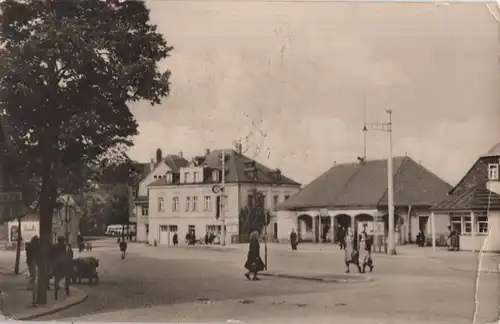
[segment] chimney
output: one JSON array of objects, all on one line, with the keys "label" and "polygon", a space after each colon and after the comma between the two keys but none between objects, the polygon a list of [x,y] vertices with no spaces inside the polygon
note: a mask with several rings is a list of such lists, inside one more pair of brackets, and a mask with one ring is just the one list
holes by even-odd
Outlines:
[{"label": "chimney", "polygon": [[237,153],[241,155],[242,153],[242,146],[241,142],[238,142],[237,147]]},{"label": "chimney", "polygon": [[181,151],[180,150],[178,154],[179,156],[179,157],[183,158],[183,152]]},{"label": "chimney", "polygon": [[153,170],[155,166],[155,162],[153,158],[151,158],[150,161],[150,171],[151,171]]},{"label": "chimney", "polygon": [[205,156],[208,156],[210,153],[210,149],[206,148],[208,149],[205,149]]},{"label": "chimney", "polygon": [[156,151],[156,163],[158,163],[162,161],[162,151],[159,147]]}]

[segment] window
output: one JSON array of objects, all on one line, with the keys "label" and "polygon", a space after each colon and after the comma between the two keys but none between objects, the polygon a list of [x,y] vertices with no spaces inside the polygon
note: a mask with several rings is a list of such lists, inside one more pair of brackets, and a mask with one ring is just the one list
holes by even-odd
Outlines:
[{"label": "window", "polygon": [[170,232],[177,232],[178,230],[178,226],[176,225],[169,225],[168,228]]},{"label": "window", "polygon": [[[456,212],[451,214],[451,226],[457,231],[461,234],[472,234],[472,221],[470,212]],[[473,214],[476,222],[474,230],[475,234],[486,234],[488,231],[488,220],[487,216],[485,212],[477,212]]]},{"label": "window", "polygon": [[190,211],[191,199],[191,197],[186,197],[186,202],[185,211]]},{"label": "window", "polygon": [[249,194],[247,198],[247,205],[248,207],[252,207],[254,203],[254,196],[251,194]]},{"label": "window", "polygon": [[477,216],[477,233],[483,233],[487,234],[488,232],[488,220],[487,216]]},{"label": "window", "polygon": [[205,196],[204,199],[204,211],[211,211],[211,197],[209,196]]},{"label": "window", "polygon": [[488,167],[488,180],[499,180],[499,165],[497,164],[489,164]]},{"label": "window", "polygon": [[218,182],[219,180],[219,174],[218,170],[213,170],[212,173],[212,181],[214,182]]},{"label": "window", "polygon": [[164,199],[163,197],[159,197],[158,200],[158,212],[163,212],[164,210]]},{"label": "window", "polygon": [[184,175],[184,183],[189,183],[190,181],[190,174],[189,172],[185,172]]},{"label": "window", "polygon": [[290,195],[285,195],[284,198],[285,201],[289,199],[290,197]]},{"label": "window", "polygon": [[228,201],[227,196],[223,196],[222,204],[223,206],[223,210],[226,211],[228,210]]},{"label": "window", "polygon": [[149,208],[147,206],[143,206],[142,209],[141,213],[143,217],[144,216],[148,216],[148,212]]},{"label": "window", "polygon": [[279,195],[273,195],[273,209],[276,209],[278,204],[279,204]]},{"label": "window", "polygon": [[261,199],[262,206],[265,210],[267,207],[267,196],[264,194],[262,194]]},{"label": "window", "polygon": [[198,172],[194,172],[193,175],[193,181],[196,183],[200,182],[200,173]]},{"label": "window", "polygon": [[471,233],[472,231],[472,221],[470,216],[464,216],[463,219],[463,225],[464,225],[462,229],[462,233]]},{"label": "window", "polygon": [[172,200],[172,211],[176,212],[179,211],[179,197],[173,197]]},{"label": "window", "polygon": [[197,198],[199,198],[195,196],[193,197],[192,198],[192,211],[197,211]]},{"label": "window", "polygon": [[166,177],[167,179],[167,183],[172,183],[173,178],[172,177],[172,173],[167,173]]}]

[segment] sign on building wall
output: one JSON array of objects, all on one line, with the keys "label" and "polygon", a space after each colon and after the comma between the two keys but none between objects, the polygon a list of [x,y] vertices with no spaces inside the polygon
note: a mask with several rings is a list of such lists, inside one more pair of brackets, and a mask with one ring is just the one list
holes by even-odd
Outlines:
[{"label": "sign on building wall", "polygon": [[366,225],[366,231],[368,235],[373,235],[378,236],[385,235],[385,229],[384,222],[380,222],[371,221],[367,222],[358,222],[358,233],[361,233],[365,227]]}]

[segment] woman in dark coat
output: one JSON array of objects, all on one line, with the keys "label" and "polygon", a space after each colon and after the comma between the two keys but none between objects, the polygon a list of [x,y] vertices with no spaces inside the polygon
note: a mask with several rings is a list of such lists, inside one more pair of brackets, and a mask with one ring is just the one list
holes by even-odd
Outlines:
[{"label": "woman in dark coat", "polygon": [[[259,232],[255,229],[250,235],[249,252],[248,250],[247,260],[245,264],[245,268],[249,271],[244,275],[248,280],[261,280],[257,276],[257,272],[264,270],[264,264],[260,256],[260,246],[258,238],[259,238]],[[253,275],[251,279],[250,275]]]}]

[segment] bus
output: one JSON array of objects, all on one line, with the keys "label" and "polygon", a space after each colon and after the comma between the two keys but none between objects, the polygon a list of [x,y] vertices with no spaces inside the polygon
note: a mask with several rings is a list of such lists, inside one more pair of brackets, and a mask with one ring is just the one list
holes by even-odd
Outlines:
[{"label": "bus", "polygon": [[[120,236],[123,234],[128,234],[128,232],[136,232],[136,225],[134,224],[125,225],[119,224],[113,224],[107,226],[105,233],[106,236]],[[122,232],[125,231],[125,233]]]}]

